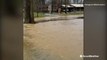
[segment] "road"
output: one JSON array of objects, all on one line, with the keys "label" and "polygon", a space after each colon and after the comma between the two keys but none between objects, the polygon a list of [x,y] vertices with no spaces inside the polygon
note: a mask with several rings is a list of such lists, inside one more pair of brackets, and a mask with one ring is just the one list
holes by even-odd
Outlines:
[{"label": "road", "polygon": [[[83,54],[83,19],[79,18],[81,19],[72,19],[72,17],[69,18],[70,19],[60,20],[50,21],[44,22],[40,22],[36,24],[24,24],[24,60],[82,60],[84,59],[80,58],[80,55]],[[67,18],[69,17],[65,17]]]}]

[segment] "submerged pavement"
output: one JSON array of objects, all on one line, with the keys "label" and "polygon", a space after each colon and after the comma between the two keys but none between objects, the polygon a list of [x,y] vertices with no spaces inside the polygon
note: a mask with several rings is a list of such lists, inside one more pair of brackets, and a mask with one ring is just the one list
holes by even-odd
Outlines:
[{"label": "submerged pavement", "polygon": [[83,54],[83,19],[79,18],[73,18],[76,17],[80,17],[75,15],[76,16],[68,16],[64,18],[66,19],[61,20],[61,18],[60,18],[57,20],[50,21],[40,22],[36,24],[24,24],[24,60],[82,60],[84,59],[80,58],[80,55]]}]

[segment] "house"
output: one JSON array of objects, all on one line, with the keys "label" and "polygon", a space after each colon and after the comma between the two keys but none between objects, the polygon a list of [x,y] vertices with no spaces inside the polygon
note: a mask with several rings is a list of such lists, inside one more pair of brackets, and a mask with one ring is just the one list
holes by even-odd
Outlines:
[{"label": "house", "polygon": [[74,7],[74,10],[79,11],[81,10],[82,12],[84,9],[84,5],[82,4],[69,4]]},{"label": "house", "polygon": [[[71,4],[69,1],[71,0],[48,0],[48,2],[45,1],[47,0],[34,0],[34,11],[37,12],[49,12],[49,6],[51,6],[52,13],[53,12],[57,12],[60,7],[61,9],[61,11],[65,11],[65,9],[69,12],[71,12],[75,10],[76,11],[81,10],[85,9],[84,8],[83,4]],[[65,2],[66,2],[66,3],[65,4]]]},{"label": "house", "polygon": [[82,4],[71,4],[67,5],[62,5],[62,11],[66,11],[64,10],[67,9],[67,12],[77,11],[81,11],[79,10],[83,11],[84,9],[84,5]]}]

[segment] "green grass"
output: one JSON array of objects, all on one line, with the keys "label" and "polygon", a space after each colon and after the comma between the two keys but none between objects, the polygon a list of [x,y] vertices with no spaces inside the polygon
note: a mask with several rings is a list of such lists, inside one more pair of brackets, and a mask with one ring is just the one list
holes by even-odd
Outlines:
[{"label": "green grass", "polygon": [[[68,12],[66,15],[65,12],[63,12],[59,15],[65,16],[72,15],[79,15],[83,14],[83,11],[77,11],[73,12]],[[41,12],[40,11],[37,15],[37,12],[34,12],[34,17],[36,18],[40,18],[45,17],[45,13]],[[58,14],[57,12],[56,14]]]},{"label": "green grass", "polygon": [[45,17],[44,13],[40,12],[37,14],[37,12],[34,12],[34,17],[38,18]]},{"label": "green grass", "polygon": [[63,16],[74,15],[79,15],[83,14],[83,11],[78,11],[76,12],[70,12],[69,14],[69,11],[66,15],[64,12],[60,14]]}]

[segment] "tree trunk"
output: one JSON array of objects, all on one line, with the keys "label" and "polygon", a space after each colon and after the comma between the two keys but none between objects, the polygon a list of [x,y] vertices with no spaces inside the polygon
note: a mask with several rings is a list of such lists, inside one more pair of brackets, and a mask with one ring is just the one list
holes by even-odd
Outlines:
[{"label": "tree trunk", "polygon": [[33,6],[33,0],[26,0],[25,3],[25,23],[35,23],[34,19]]},{"label": "tree trunk", "polygon": [[54,8],[54,1],[52,0],[51,3],[52,1],[51,6],[52,6],[51,9],[51,14],[55,11],[53,10]]},{"label": "tree trunk", "polygon": [[67,14],[67,0],[65,0],[65,14]]}]

